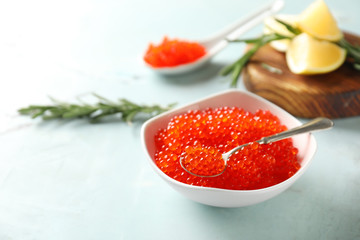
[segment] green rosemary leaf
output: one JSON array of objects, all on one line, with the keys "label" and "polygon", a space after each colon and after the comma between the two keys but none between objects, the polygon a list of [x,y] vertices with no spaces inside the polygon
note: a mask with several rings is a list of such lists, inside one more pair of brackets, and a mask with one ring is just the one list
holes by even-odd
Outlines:
[{"label": "green rosemary leaf", "polygon": [[226,76],[233,71],[234,68],[237,62],[236,62],[232,64],[224,67],[224,68],[221,69],[219,74],[222,76]]},{"label": "green rosemary leaf", "polygon": [[279,19],[275,18],[275,20],[286,27],[286,29],[295,35],[297,35],[301,33],[302,31],[300,29],[293,26]]},{"label": "green rosemary leaf", "polygon": [[[237,80],[235,79],[238,79],[241,73],[242,68],[243,64],[243,63],[236,65],[233,70],[232,75],[232,79],[233,79],[231,83],[231,87],[236,87],[237,83]],[[244,60],[243,62],[245,62]]]},{"label": "green rosemary leaf", "polygon": [[92,93],[92,95],[99,99],[101,101],[102,101],[108,105],[116,105],[116,103],[106,98],[95,93]]},{"label": "green rosemary leaf", "polygon": [[67,111],[62,114],[62,118],[76,118],[84,116],[87,116],[91,114],[96,111],[96,109],[91,107],[86,106],[82,106],[81,108],[77,106],[71,105],[71,106],[68,111]]},{"label": "green rosemary leaf", "polygon": [[249,39],[242,39],[228,40],[228,42],[233,43],[243,43],[241,42],[245,43],[250,44],[259,42],[259,39],[261,38],[253,38]]},{"label": "green rosemary leaf", "polygon": [[360,63],[354,63],[353,65],[355,69],[360,71]]},{"label": "green rosemary leaf", "polygon": [[134,111],[129,112],[128,114],[123,116],[124,120],[125,121],[129,123],[130,123],[134,120],[133,119],[137,113],[135,109]]},{"label": "green rosemary leaf", "polygon": [[356,70],[360,70],[360,46],[358,45],[354,45],[347,41],[347,40],[343,38],[337,43],[340,47],[344,48],[347,52],[348,57],[352,58],[354,62],[353,61],[353,65]]}]

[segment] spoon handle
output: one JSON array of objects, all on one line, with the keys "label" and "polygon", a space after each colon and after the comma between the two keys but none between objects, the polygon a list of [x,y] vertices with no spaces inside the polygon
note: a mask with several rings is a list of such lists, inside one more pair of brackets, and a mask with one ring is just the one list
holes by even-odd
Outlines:
[{"label": "spoon handle", "polygon": [[239,20],[222,31],[217,37],[219,39],[226,39],[233,40],[235,39],[245,32],[249,30],[258,24],[262,22],[264,18],[272,15],[280,10],[284,5],[284,4],[283,0],[276,0],[274,1],[255,12],[248,16],[244,19]]},{"label": "spoon handle", "polygon": [[302,125],[280,133],[266,137],[264,137],[261,139],[256,142],[258,142],[262,144],[266,144],[284,139],[298,134],[305,133],[313,131],[331,128],[333,126],[333,122],[330,119],[326,118],[317,118],[313,120]]}]

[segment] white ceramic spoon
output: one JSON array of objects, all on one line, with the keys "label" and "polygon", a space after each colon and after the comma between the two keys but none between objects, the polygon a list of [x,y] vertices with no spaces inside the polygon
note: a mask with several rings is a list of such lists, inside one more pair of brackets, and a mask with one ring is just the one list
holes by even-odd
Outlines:
[{"label": "white ceramic spoon", "polygon": [[211,37],[197,42],[205,47],[207,53],[202,57],[196,61],[191,63],[185,64],[180,65],[172,67],[165,67],[155,68],[148,64],[146,65],[156,72],[161,74],[168,75],[173,75],[186,73],[195,69],[207,63],[210,59],[227,46],[228,42],[227,40],[234,40],[244,33],[262,22],[265,18],[270,16],[282,9],[284,5],[284,0],[276,0],[270,4],[265,6],[243,19],[237,21],[231,25],[227,27],[218,33]]}]

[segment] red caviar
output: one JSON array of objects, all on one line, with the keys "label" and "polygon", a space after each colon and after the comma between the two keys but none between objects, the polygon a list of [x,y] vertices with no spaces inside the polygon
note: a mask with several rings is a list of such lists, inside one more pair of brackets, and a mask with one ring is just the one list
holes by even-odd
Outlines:
[{"label": "red caviar", "polygon": [[[228,151],[236,146],[249,142],[286,130],[286,126],[282,125],[279,119],[270,112],[260,110],[253,114],[240,108],[221,107],[221,108],[191,111],[172,118],[165,129],[160,129],[154,138],[156,146],[155,161],[158,167],[166,174],[176,180],[187,184],[200,186],[239,190],[248,190],[268,187],[284,181],[296,173],[300,167],[297,155],[298,151],[293,145],[291,138],[263,145],[254,143],[234,153],[230,158],[225,172],[217,177],[199,177],[186,172],[180,165],[180,157],[185,153],[190,156],[200,154],[199,150],[208,149],[203,154],[202,158],[209,161],[214,157],[212,153],[218,155]],[[216,164],[207,163],[206,167],[199,170],[204,175],[211,175],[210,171],[216,171]]]},{"label": "red caviar", "polygon": [[167,37],[164,37],[162,43],[156,46],[151,43],[148,48],[144,57],[144,61],[150,65],[154,67],[171,67],[179,65],[193,62],[206,54],[206,51],[204,47],[198,43],[194,42],[183,41],[175,39],[170,41]]},{"label": "red caviar", "polygon": [[194,146],[186,146],[183,153],[182,151],[179,161],[182,163],[184,168],[190,172],[197,175],[202,176],[212,176],[217,175],[223,172],[226,166],[221,153],[215,148],[210,146],[206,147],[202,146],[199,143]]}]

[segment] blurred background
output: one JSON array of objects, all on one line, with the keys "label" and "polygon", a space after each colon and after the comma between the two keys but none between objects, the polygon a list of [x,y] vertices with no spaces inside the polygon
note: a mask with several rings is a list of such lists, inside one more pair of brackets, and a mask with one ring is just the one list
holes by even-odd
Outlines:
[{"label": "blurred background", "polygon": [[[269,2],[265,0],[248,1],[186,0],[181,1],[172,0],[166,1],[160,0],[142,1],[138,0],[72,1],[36,1],[3,1],[0,6],[0,29],[1,33],[0,44],[0,78],[4,85],[0,90],[1,102],[0,109],[13,109],[12,104],[17,107],[32,102],[43,101],[47,94],[66,99],[81,93],[76,89],[79,85],[84,92],[97,90],[113,97],[121,96],[129,94],[123,84],[130,84],[141,93],[147,94],[143,84],[154,83],[148,78],[154,76],[143,66],[142,57],[150,41],[158,44],[165,34],[170,37],[197,40],[211,35],[229,24]],[[340,28],[359,33],[360,27],[356,21],[358,2],[349,0],[342,1],[328,0],[326,2],[338,21]],[[243,44],[232,44],[219,54],[213,61],[214,66],[229,64],[241,55],[244,48]],[[313,1],[305,0],[300,2],[287,1],[281,13],[298,14]],[[255,36],[261,34],[262,26],[258,26],[245,36]],[[227,83],[216,81],[216,88],[228,88]],[[216,68],[211,70],[206,79],[217,77]],[[202,84],[198,85],[191,84],[191,88],[202,88]],[[151,94],[154,100],[158,101],[157,94]],[[65,81],[70,81],[66,84],[61,84]],[[170,90],[174,85],[171,82]]]}]

